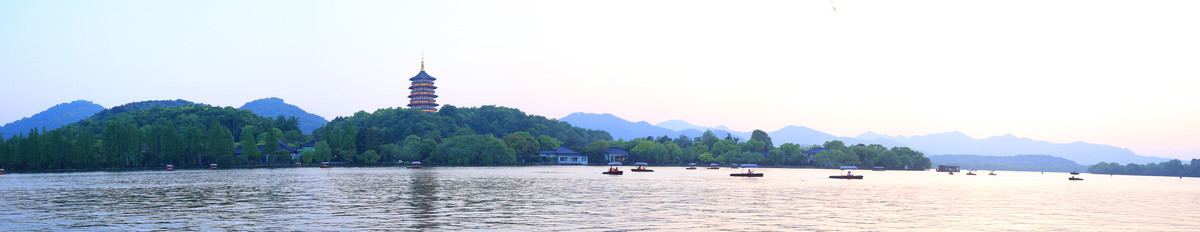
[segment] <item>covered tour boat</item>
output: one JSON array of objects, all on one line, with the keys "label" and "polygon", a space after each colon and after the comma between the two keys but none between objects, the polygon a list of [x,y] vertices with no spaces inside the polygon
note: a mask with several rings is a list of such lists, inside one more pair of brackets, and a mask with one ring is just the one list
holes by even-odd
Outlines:
[{"label": "covered tour boat", "polygon": [[166,165],[166,170],[169,171],[174,171],[173,165]]},{"label": "covered tour boat", "polygon": [[991,170],[989,174],[987,175],[990,175],[995,176],[996,174],[995,175],[994,170]]},{"label": "covered tour boat", "polygon": [[607,164],[611,167],[608,171],[602,173],[602,174],[611,175],[622,175],[624,171],[620,171],[618,167],[615,166],[617,166],[623,165],[619,162],[611,162]]},{"label": "covered tour boat", "polygon": [[643,166],[648,166],[648,164],[644,162],[638,162],[634,164],[638,167],[631,169],[631,170],[635,172],[653,172],[653,170],[647,169]]},{"label": "covered tour boat", "polygon": [[1081,174],[1076,171],[1074,171],[1069,174],[1074,175],[1076,175]]},{"label": "covered tour boat", "polygon": [[977,175],[972,171],[968,171],[969,172],[965,174],[967,175]]},{"label": "covered tour boat", "polygon": [[217,169],[217,167],[218,165],[214,163],[215,164],[210,164],[210,169],[213,170]]},{"label": "covered tour boat", "polygon": [[712,163],[709,165],[711,166],[706,169],[719,169],[719,167],[717,163]]},{"label": "covered tour boat", "polygon": [[850,172],[848,171],[846,175],[833,175],[829,176],[829,178],[834,179],[863,179],[863,176],[861,175],[854,175]]},{"label": "covered tour boat", "polygon": [[754,168],[759,167],[755,164],[742,164],[741,167],[743,167],[747,168],[747,172],[743,173],[731,173],[730,176],[741,177],[763,177],[765,173],[758,173],[754,172],[749,168]]},{"label": "covered tour boat", "polygon": [[696,166],[696,163],[688,163],[689,167],[685,169],[689,170],[693,170],[698,169],[694,166]]},{"label": "covered tour boat", "polygon": [[412,166],[408,166],[405,168],[414,169],[419,169],[424,168],[421,166],[421,162],[417,161],[413,161],[412,164]]},{"label": "covered tour boat", "polygon": [[0,175],[5,174],[5,170],[4,169],[0,169]]},{"label": "covered tour boat", "polygon": [[885,168],[882,166],[876,166],[871,170],[874,171],[885,171]]},{"label": "covered tour boat", "polygon": [[1068,178],[1070,179],[1068,180],[1075,181],[1080,181],[1084,179],[1082,178],[1072,176]]}]

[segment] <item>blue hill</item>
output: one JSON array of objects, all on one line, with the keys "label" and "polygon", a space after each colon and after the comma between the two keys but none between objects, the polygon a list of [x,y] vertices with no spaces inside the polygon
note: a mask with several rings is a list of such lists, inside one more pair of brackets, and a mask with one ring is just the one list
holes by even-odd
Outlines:
[{"label": "blue hill", "polygon": [[27,134],[31,128],[40,130],[44,128],[47,130],[53,130],[68,124],[74,123],[92,116],[98,112],[105,110],[104,107],[89,101],[83,100],[79,100],[71,102],[58,104],[46,110],[25,118],[6,124],[0,128],[0,133],[4,134],[4,139],[10,138],[19,134]]}]

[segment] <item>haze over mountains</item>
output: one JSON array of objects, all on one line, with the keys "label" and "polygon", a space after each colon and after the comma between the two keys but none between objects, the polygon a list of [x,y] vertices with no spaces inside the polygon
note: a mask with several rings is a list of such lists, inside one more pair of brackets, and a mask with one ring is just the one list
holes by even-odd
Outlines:
[{"label": "haze over mountains", "polygon": [[25,118],[0,126],[0,131],[3,135],[2,139],[6,139],[23,134],[28,134],[30,129],[36,129],[40,130],[44,127],[47,130],[55,129],[81,120],[90,117],[100,111],[107,110],[102,106],[86,100],[77,100],[67,103],[63,103],[53,106],[46,110]]},{"label": "haze over mountains", "polygon": [[297,117],[301,131],[305,133],[310,133],[317,128],[324,125],[330,121],[322,117],[308,112],[294,105],[285,103],[283,99],[273,97],[256,100],[246,103],[237,109],[249,110],[257,114],[266,117],[270,117],[274,118],[281,115],[287,117]]},{"label": "haze over mountains", "polygon": [[[144,101],[125,104],[108,109],[104,107],[86,100],[80,100],[56,105],[46,110],[25,118],[0,126],[0,130],[3,134],[5,139],[21,134],[27,134],[31,128],[51,130],[89,118],[101,119],[124,112],[144,110],[158,107],[167,108],[199,103],[176,99],[178,100],[158,100]],[[306,133],[311,133],[314,129],[323,125],[329,121],[321,117],[307,112],[298,107],[284,102],[278,98],[265,98],[246,103],[240,109],[249,110],[260,116],[275,118],[280,115],[287,117],[297,117],[300,123],[299,127]]]},{"label": "haze over mountains", "polygon": [[[1012,135],[996,136],[983,139],[975,139],[958,132],[952,132],[915,136],[888,136],[870,132],[854,137],[840,137],[802,126],[788,126],[781,129],[768,132],[775,144],[790,143],[805,145],[818,145],[831,140],[840,140],[848,144],[878,144],[890,147],[895,146],[905,146],[921,151],[930,156],[939,155],[975,155],[996,156],[1047,155],[1064,158],[1081,164],[1088,165],[1103,162],[1136,163],[1140,164],[1167,161],[1167,158],[1140,156],[1128,149],[1113,146],[1080,142],[1062,144],[1017,137]],[[749,138],[749,132],[730,131],[725,127],[705,127],[694,125],[682,120],[672,120],[652,125],[646,122],[631,122],[609,114],[573,113],[560,119],[578,127],[608,131],[616,139],[620,138],[628,140],[650,136],[656,137],[666,135],[674,138],[681,134],[694,138],[707,129],[712,129],[717,136],[723,138],[726,132],[740,138]]]}]

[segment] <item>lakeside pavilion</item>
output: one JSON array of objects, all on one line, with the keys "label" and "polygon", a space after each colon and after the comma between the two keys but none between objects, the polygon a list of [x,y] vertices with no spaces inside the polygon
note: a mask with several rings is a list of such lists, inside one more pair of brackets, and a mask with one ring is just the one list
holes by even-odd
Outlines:
[{"label": "lakeside pavilion", "polygon": [[439,105],[436,101],[437,96],[434,91],[438,88],[434,84],[435,78],[426,73],[424,66],[424,62],[422,57],[420,72],[416,75],[408,80],[412,81],[410,88],[410,95],[407,97],[410,98],[410,102],[407,106],[411,108],[418,108],[426,112],[432,113],[436,112]]}]

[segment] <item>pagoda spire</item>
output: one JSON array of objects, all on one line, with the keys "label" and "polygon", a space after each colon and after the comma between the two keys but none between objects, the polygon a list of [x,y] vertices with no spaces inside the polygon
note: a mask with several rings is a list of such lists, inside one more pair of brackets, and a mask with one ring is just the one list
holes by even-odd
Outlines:
[{"label": "pagoda spire", "polygon": [[425,71],[424,64],[423,52],[422,51],[421,62],[421,71]]}]

